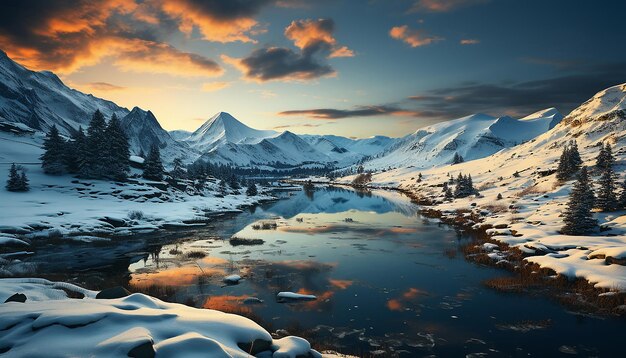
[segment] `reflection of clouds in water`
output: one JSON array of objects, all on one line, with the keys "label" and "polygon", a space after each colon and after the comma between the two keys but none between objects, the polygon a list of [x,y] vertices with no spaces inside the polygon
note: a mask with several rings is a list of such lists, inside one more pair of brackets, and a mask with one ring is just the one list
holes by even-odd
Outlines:
[{"label": "reflection of clouds in water", "polygon": [[379,227],[365,226],[361,227],[358,225],[350,225],[328,224],[327,225],[311,226],[302,226],[298,225],[290,226],[282,226],[278,228],[279,231],[289,233],[303,233],[313,235],[324,233],[352,233],[363,239],[370,237],[391,236],[417,233],[419,229],[412,227]]},{"label": "reflection of clouds in water", "polygon": [[344,280],[334,279],[330,279],[329,282],[332,286],[337,288],[340,289],[346,289],[351,286],[354,282],[355,281],[349,280]]},{"label": "reflection of clouds in water", "polygon": [[204,308],[217,310],[226,312],[235,313],[249,313],[252,311],[250,307],[243,305],[243,301],[250,296],[243,295],[239,296],[229,295],[219,295],[217,296],[212,296],[208,297],[202,306]]},{"label": "reflection of clouds in water", "polygon": [[404,292],[397,298],[389,299],[386,304],[388,309],[392,311],[402,311],[406,309],[411,309],[419,302],[417,302],[420,297],[427,296],[430,294],[426,291],[411,287]]},{"label": "reflection of clouds in water", "polygon": [[173,265],[166,267],[163,266],[165,260],[161,260],[158,271],[154,271],[158,267],[148,267],[137,271],[131,274],[130,284],[134,286],[145,287],[154,285],[161,286],[184,286],[196,284],[199,276],[224,276],[226,271],[223,266],[229,263],[226,259],[215,257],[206,257],[197,261],[189,261],[182,264],[176,260]]}]

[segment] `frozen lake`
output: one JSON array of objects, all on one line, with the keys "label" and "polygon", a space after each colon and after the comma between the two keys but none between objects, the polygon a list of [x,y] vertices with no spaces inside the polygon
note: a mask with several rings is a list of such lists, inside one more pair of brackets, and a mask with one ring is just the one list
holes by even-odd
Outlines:
[{"label": "frozen lake", "polygon": [[[171,301],[243,314],[257,321],[270,331],[287,332],[310,339],[314,346],[360,355],[439,356],[553,356],[573,354],[588,356],[616,356],[624,351],[615,337],[626,328],[626,321],[609,318],[602,319],[575,314],[553,301],[521,294],[502,294],[482,285],[485,279],[510,275],[505,271],[472,263],[463,257],[462,247],[473,244],[473,238],[444,225],[420,217],[409,199],[396,192],[361,193],[341,188],[319,188],[313,193],[298,192],[284,193],[284,199],[258,207],[242,214],[217,220],[208,228],[160,234],[146,242],[145,238],[116,239],[115,243],[52,245],[27,259],[38,266],[39,276],[78,283],[94,290],[120,284]],[[276,294],[283,291],[317,296],[316,300],[297,302],[277,302]],[[237,285],[224,285],[223,278],[235,274],[243,278]]]}]

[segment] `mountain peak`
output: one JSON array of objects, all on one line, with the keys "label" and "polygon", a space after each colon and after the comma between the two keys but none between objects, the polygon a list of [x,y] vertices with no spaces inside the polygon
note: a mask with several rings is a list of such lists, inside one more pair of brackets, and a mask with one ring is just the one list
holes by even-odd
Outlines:
[{"label": "mountain peak", "polygon": [[563,121],[566,124],[578,125],[592,120],[601,119],[626,118],[626,83],[612,86],[597,93],[590,99],[567,115]]}]

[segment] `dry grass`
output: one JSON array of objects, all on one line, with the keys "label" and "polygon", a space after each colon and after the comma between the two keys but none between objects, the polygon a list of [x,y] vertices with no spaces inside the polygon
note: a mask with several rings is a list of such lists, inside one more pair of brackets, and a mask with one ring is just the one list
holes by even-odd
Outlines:
[{"label": "dry grass", "polygon": [[543,189],[541,189],[535,185],[533,186],[529,186],[514,194],[515,197],[521,198],[530,195],[537,195],[546,193],[547,191]]}]

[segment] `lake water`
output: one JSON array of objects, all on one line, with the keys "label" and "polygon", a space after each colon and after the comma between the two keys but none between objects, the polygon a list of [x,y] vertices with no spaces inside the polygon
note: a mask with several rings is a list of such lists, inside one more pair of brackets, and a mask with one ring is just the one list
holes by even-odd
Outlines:
[{"label": "lake water", "polygon": [[[298,192],[282,193],[283,199],[231,217],[215,220],[211,227],[156,235],[147,244],[144,238],[117,239],[115,244],[51,245],[28,260],[37,264],[42,276],[76,282],[94,289],[119,284],[172,301],[243,314],[256,320],[271,331],[285,330],[292,334],[303,335],[319,345],[358,355],[409,356],[553,356],[577,354],[584,356],[618,356],[624,352],[618,338],[626,328],[626,321],[610,318],[601,319],[575,314],[548,299],[496,292],[485,287],[482,282],[490,278],[509,275],[507,271],[478,265],[466,260],[461,251],[464,245],[473,245],[473,238],[444,225],[420,217],[409,199],[394,191],[362,193],[340,188],[319,188],[313,193]],[[282,291],[316,295],[315,301],[278,303],[275,295]],[[238,285],[224,285],[223,278],[232,273],[244,277]],[[259,298],[263,303],[249,304],[244,302],[249,297]]]}]

